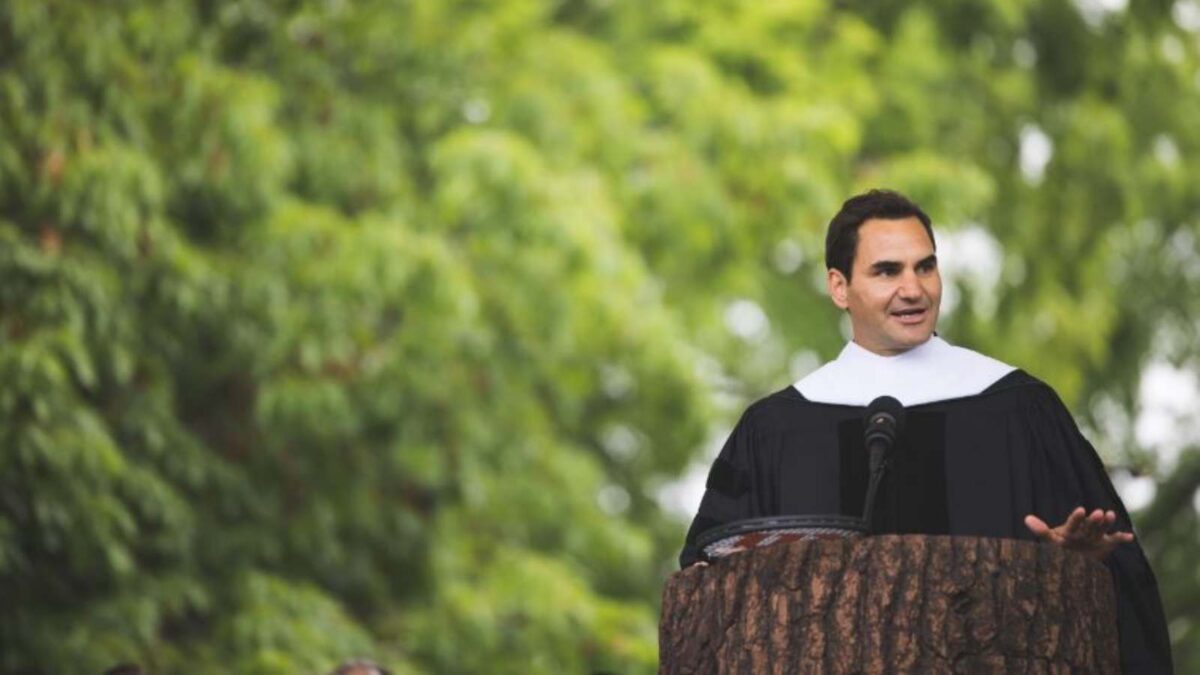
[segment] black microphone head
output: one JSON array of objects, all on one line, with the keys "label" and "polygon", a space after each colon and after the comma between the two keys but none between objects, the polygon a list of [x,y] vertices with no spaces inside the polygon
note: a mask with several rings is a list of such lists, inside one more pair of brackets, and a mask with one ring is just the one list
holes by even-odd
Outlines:
[{"label": "black microphone head", "polygon": [[869,439],[876,434],[883,434],[889,442],[894,440],[903,430],[905,415],[905,410],[902,404],[892,396],[880,396],[872,401],[867,407],[865,419],[865,435]]}]

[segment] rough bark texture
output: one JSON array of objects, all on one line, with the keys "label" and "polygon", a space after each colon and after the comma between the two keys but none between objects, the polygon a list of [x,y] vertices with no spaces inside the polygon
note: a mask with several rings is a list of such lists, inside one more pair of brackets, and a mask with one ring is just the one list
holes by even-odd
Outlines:
[{"label": "rough bark texture", "polygon": [[838,539],[810,540],[772,546],[730,556],[705,567],[692,567],[672,575],[665,587],[660,631],[660,675],[862,673],[1118,673],[1119,665],[1114,592],[1108,569],[1088,558],[1050,546],[1021,541],[967,537],[879,536],[850,541]]}]

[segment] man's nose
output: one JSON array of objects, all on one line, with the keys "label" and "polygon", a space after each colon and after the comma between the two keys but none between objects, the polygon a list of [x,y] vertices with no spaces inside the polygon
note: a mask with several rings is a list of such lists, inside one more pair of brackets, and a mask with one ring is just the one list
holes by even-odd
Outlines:
[{"label": "man's nose", "polygon": [[922,289],[915,273],[908,272],[901,275],[898,292],[901,297],[907,299],[919,299],[922,294]]}]

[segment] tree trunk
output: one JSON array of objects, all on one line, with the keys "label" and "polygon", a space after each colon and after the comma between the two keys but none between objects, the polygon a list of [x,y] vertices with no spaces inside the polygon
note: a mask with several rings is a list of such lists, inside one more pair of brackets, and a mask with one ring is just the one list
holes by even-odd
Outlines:
[{"label": "tree trunk", "polygon": [[672,575],[665,586],[660,631],[660,675],[742,675],[830,673],[1118,673],[1119,661],[1114,591],[1108,569],[1086,557],[1051,546],[1015,540],[911,535],[811,540],[765,547],[720,559],[706,567],[695,566]]}]

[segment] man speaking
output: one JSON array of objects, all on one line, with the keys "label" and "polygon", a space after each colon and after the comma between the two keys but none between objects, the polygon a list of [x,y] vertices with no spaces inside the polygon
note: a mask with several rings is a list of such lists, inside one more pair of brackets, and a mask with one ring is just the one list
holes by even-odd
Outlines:
[{"label": "man speaking", "polygon": [[745,411],[711,468],[701,506],[690,528],[680,561],[684,567],[704,560],[696,539],[711,529],[737,520],[780,515],[824,514],[861,515],[868,472],[862,420],[866,405],[880,396],[894,396],[907,410],[904,430],[896,440],[889,473],[879,489],[871,515],[875,532],[958,535],[1041,540],[1097,558],[1109,566],[1116,591],[1122,668],[1127,673],[1171,672],[1169,641],[1156,580],[1131,531],[1131,522],[1095,451],[1080,432],[1066,407],[1048,385],[1012,366],[946,342],[935,334],[942,289],[931,222],[921,208],[897,192],[874,190],[847,200],[830,224],[826,239],[827,288],[833,303],[849,314],[854,335],[838,357],[793,385],[755,402]]}]

